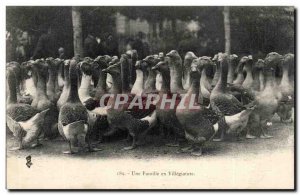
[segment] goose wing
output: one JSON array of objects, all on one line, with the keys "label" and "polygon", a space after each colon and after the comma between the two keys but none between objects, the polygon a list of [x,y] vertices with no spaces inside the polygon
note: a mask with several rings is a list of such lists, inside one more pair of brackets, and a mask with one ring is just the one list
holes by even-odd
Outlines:
[{"label": "goose wing", "polygon": [[245,109],[245,108],[240,101],[237,100],[233,95],[229,94],[223,94],[219,96],[212,99],[214,100],[210,102],[214,111],[217,112],[218,115],[222,114],[225,115],[231,115],[236,114],[240,112]]},{"label": "goose wing", "polygon": [[7,109],[7,115],[11,117],[14,120],[18,122],[21,121],[26,121],[33,117],[34,116],[38,113],[38,110],[27,104],[15,104],[13,105],[9,105]]}]

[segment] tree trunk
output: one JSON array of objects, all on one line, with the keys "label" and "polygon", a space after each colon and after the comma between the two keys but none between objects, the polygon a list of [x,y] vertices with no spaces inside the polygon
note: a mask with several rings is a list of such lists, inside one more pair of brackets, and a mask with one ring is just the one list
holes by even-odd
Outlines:
[{"label": "tree trunk", "polygon": [[231,48],[231,44],[230,27],[230,8],[226,6],[226,8],[225,6],[223,11],[224,19],[224,24],[225,40],[225,53],[230,54]]},{"label": "tree trunk", "polygon": [[177,28],[176,19],[172,19],[171,22],[172,31],[175,37],[176,39],[177,37]]},{"label": "tree trunk", "polygon": [[159,22],[159,37],[162,38],[163,36],[163,22],[161,19]]},{"label": "tree trunk", "polygon": [[73,6],[72,9],[72,15],[73,33],[73,38],[74,52],[74,56],[81,55],[79,56],[83,57],[83,48],[82,31],[82,23],[81,16],[80,7],[77,7]]},{"label": "tree trunk", "polygon": [[152,28],[153,38],[156,38],[157,36],[157,23],[154,21],[150,22],[152,23]]}]

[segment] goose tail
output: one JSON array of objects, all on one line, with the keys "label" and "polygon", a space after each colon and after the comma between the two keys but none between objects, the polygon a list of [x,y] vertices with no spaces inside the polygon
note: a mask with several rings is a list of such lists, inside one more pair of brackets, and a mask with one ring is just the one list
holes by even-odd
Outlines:
[{"label": "goose tail", "polygon": [[157,122],[156,111],[154,110],[151,114],[141,119],[143,121],[147,121],[149,124],[149,128],[153,127]]}]

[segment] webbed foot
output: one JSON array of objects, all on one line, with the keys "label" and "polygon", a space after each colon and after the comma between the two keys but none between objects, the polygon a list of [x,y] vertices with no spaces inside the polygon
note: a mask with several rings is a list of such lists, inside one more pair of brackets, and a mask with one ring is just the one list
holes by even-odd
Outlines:
[{"label": "webbed foot", "polygon": [[266,139],[273,138],[273,136],[265,134],[264,135],[260,135],[261,140],[262,139]]},{"label": "webbed foot", "polygon": [[191,155],[196,156],[202,156],[202,148],[197,148],[199,149],[194,149],[191,153]]},{"label": "webbed foot", "polygon": [[63,154],[74,154],[78,152],[67,150],[69,151],[63,151]]},{"label": "webbed foot", "polygon": [[17,147],[13,147],[8,150],[13,151],[24,149],[22,147],[18,146]]},{"label": "webbed foot", "polygon": [[179,147],[179,143],[169,143],[165,144],[166,146],[171,147]]},{"label": "webbed foot", "polygon": [[247,134],[246,137],[246,139],[255,139],[257,137],[250,134]]},{"label": "webbed foot", "polygon": [[129,147],[125,147],[121,150],[131,150],[136,148],[136,146],[127,146]]},{"label": "webbed foot", "polygon": [[224,140],[221,138],[214,138],[213,141],[216,142],[220,142]]},{"label": "webbed foot", "polygon": [[34,148],[42,146],[42,144],[40,143],[35,143],[31,145],[31,148]]},{"label": "webbed foot", "polygon": [[95,152],[102,151],[104,149],[98,148],[90,148],[89,147],[88,152]]},{"label": "webbed foot", "polygon": [[186,152],[192,152],[193,150],[193,146],[187,146],[189,147],[181,148],[180,151],[185,153]]}]

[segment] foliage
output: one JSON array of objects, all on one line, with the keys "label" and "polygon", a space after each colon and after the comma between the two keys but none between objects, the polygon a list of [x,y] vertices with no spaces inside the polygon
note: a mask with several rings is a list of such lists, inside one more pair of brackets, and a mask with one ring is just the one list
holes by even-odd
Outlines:
[{"label": "foliage", "polygon": [[[149,43],[156,43],[155,48],[164,50],[177,49],[182,41],[189,48],[196,48],[198,55],[212,55],[220,51],[224,51],[224,36],[223,7],[208,7],[186,6],[180,7],[174,6],[162,7],[155,6],[147,7],[135,6],[127,7],[124,6],[120,7],[81,7],[83,25],[83,38],[91,31],[102,38],[106,38],[108,33],[115,34],[115,13],[119,12],[131,19],[136,19],[147,20],[151,26],[155,26],[163,21],[173,21],[170,29],[164,28],[157,38],[149,39]],[[294,9],[291,7],[230,7],[231,37],[231,53],[256,55],[260,57],[271,51],[276,51],[280,53],[294,52]],[[70,7],[50,7],[7,7],[7,30],[16,27],[29,31],[38,37],[47,26],[52,25],[57,35],[59,43],[66,48],[66,50],[72,51],[72,24]],[[200,29],[196,36],[189,38],[185,37],[185,32],[177,28],[175,20],[186,21],[194,20],[199,22]]]}]

